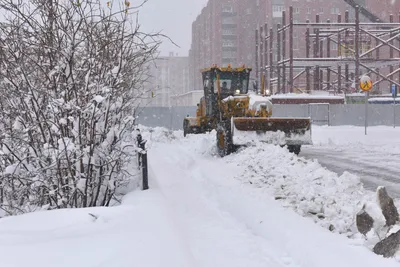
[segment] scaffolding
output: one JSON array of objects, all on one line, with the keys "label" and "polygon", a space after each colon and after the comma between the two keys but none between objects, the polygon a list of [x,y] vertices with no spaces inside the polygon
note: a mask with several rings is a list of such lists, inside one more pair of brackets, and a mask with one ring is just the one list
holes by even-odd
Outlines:
[{"label": "scaffolding", "polygon": [[[374,80],[374,90],[380,90],[379,86],[383,81],[400,87],[400,23],[395,23],[392,15],[390,15],[390,22],[360,22],[360,6],[355,6],[355,22],[349,22],[349,11],[345,13],[344,22],[342,22],[342,15],[338,15],[337,22],[326,21],[322,23],[320,16],[316,15],[315,22],[293,23],[293,7],[289,7],[287,22],[287,14],[283,10],[281,21],[276,27],[270,27],[266,24],[256,30],[256,78],[259,83],[274,93],[310,92],[314,90],[327,90],[335,94],[349,91],[357,87],[361,74],[370,75]],[[297,49],[295,57],[294,48],[294,33],[305,32],[305,50]],[[303,86],[295,86],[299,84],[299,80],[303,81]],[[388,49],[388,53],[385,53],[384,49]],[[387,92],[390,92],[390,86]]]}]

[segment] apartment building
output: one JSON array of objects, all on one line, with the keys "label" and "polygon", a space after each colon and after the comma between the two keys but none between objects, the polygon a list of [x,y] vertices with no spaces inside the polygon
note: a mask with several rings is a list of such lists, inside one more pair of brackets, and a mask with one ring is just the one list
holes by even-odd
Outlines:
[{"label": "apartment building", "polygon": [[[208,4],[203,9],[192,24],[192,41],[189,53],[189,83],[192,90],[202,90],[200,70],[213,64],[222,65],[240,65],[244,64],[255,68],[255,30],[267,24],[268,32],[271,27],[276,31],[278,24],[282,24],[282,11],[287,10],[292,6],[294,11],[294,22],[304,22],[308,20],[315,22],[317,13],[322,21],[337,21],[339,13],[344,18],[345,11],[348,10],[350,21],[354,20],[354,9],[345,0],[209,0]],[[389,21],[390,14],[400,9],[400,1],[386,0],[352,0],[368,9],[383,21]],[[305,29],[294,31],[294,56],[305,55]],[[275,42],[273,48],[274,61],[277,59],[277,46]],[[332,56],[339,53],[337,47],[332,45]],[[366,17],[360,15],[361,21],[369,21]],[[400,20],[396,12],[394,21]],[[252,76],[254,80],[255,71]]]},{"label": "apartment building", "polygon": [[189,85],[189,58],[176,55],[174,53],[170,53],[168,57],[159,57],[149,64],[149,70],[150,76],[144,88],[148,91],[149,97],[149,106],[171,107],[175,103],[174,100],[177,96],[187,92]]}]

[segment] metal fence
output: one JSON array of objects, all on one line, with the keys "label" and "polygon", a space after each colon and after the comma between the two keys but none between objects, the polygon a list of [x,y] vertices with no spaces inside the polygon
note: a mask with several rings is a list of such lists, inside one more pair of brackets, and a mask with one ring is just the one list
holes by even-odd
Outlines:
[{"label": "metal fence", "polygon": [[[314,125],[327,125],[334,126],[345,125],[364,126],[365,120],[365,106],[362,104],[337,104],[333,105],[325,104],[312,104],[298,105],[293,104],[289,105],[273,105],[273,117],[311,117]],[[186,115],[195,116],[196,111],[196,107],[147,107],[139,114],[138,123],[150,127],[164,127],[175,130],[182,129],[183,119]],[[400,105],[386,104],[368,104],[368,126],[375,126],[382,125],[389,126],[400,126]]]},{"label": "metal fence", "polygon": [[145,126],[152,127],[164,127],[169,129],[176,130],[182,129],[183,125],[183,120],[187,115],[192,116],[196,115],[196,107],[145,107],[139,115],[138,119],[138,123]]},{"label": "metal fence", "polygon": [[[365,122],[365,106],[362,104],[338,104],[334,105],[324,104],[310,104],[306,105],[274,105],[273,110],[273,117],[311,117],[314,125],[325,125],[334,126],[345,125],[364,126]],[[368,113],[367,117],[369,126],[377,126],[381,125],[388,126],[400,126],[400,105],[386,104],[368,104]]]}]

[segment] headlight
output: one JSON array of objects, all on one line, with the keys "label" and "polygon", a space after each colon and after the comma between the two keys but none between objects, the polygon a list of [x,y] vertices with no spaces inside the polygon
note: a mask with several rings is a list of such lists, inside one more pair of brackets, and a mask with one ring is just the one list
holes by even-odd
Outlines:
[{"label": "headlight", "polygon": [[268,88],[266,91],[267,96],[268,95],[270,95],[270,90]]},{"label": "headlight", "polygon": [[238,88],[235,92],[235,94],[240,94],[240,90]]}]

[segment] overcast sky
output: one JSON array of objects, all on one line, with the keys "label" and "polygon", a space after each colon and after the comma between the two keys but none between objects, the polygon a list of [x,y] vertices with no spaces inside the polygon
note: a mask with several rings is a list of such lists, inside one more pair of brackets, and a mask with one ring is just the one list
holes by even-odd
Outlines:
[{"label": "overcast sky", "polygon": [[182,56],[186,56],[190,47],[191,41],[191,25],[206,4],[208,0],[149,0],[140,11],[139,15],[140,22],[144,31],[161,31],[168,36],[182,48],[180,48],[175,46],[168,41],[165,41],[161,47],[161,51],[162,55],[167,55],[170,51],[178,54]]}]

